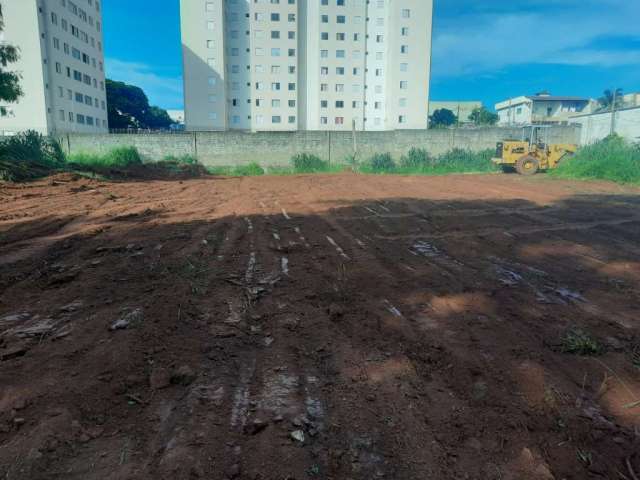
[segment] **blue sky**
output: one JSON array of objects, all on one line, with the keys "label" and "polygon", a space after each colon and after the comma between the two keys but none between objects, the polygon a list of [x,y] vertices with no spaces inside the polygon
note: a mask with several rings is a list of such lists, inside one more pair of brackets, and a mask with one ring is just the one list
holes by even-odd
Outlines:
[{"label": "blue sky", "polygon": [[[620,87],[629,92],[640,91],[640,0],[435,0],[434,35],[431,92],[433,100],[481,100],[490,106],[507,97],[547,90],[555,94],[598,97],[605,88]],[[152,103],[168,109],[182,108],[181,50],[180,45],[179,0],[105,0],[103,4],[106,64],[108,77],[143,87]]]}]

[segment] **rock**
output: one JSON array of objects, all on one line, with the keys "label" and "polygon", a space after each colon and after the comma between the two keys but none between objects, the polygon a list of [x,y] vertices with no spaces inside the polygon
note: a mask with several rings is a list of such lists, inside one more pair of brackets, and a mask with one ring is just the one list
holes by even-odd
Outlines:
[{"label": "rock", "polygon": [[192,383],[197,377],[196,373],[188,365],[183,365],[172,373],[170,379],[171,383],[176,384],[182,385],[186,386]]},{"label": "rock", "polygon": [[304,443],[305,439],[305,436],[303,431],[301,430],[297,430],[290,433],[290,437],[295,440],[301,443]]},{"label": "rock", "polygon": [[126,329],[130,326],[135,326],[140,324],[144,320],[144,316],[142,308],[137,308],[133,310],[125,313],[108,328],[112,331]]},{"label": "rock", "polygon": [[71,313],[76,311],[82,307],[84,302],[77,300],[73,302],[60,308],[60,312],[65,313]]},{"label": "rock", "polygon": [[255,419],[254,421],[244,426],[244,433],[250,435],[255,435],[265,430],[268,426],[268,422],[259,419]]},{"label": "rock", "polygon": [[269,347],[274,341],[273,337],[265,337],[264,340],[264,345],[267,347]]},{"label": "rock", "polygon": [[172,378],[170,373],[167,369],[163,368],[154,368],[150,374],[149,383],[152,389],[159,390],[168,387],[171,383]]},{"label": "rock", "polygon": [[241,470],[240,465],[236,463],[228,468],[226,471],[226,476],[230,479],[238,478],[240,476]]},{"label": "rock", "polygon": [[4,324],[15,323],[25,321],[31,318],[31,314],[24,312],[23,313],[11,314],[0,317],[0,325]]}]

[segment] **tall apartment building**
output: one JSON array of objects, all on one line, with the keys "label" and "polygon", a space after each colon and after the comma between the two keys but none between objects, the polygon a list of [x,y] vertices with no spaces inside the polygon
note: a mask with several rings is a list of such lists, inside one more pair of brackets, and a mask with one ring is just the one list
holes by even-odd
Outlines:
[{"label": "tall apartment building", "polygon": [[8,67],[22,74],[20,84],[24,93],[17,103],[0,105],[0,134],[8,134],[31,129],[45,134],[71,132],[108,132],[101,9],[100,0],[0,0],[4,24],[3,41],[18,47],[20,51],[20,60]]},{"label": "tall apartment building", "polygon": [[186,130],[221,130],[232,129],[258,131],[324,130],[367,130],[421,129],[427,128],[433,0],[181,0],[181,10]]}]

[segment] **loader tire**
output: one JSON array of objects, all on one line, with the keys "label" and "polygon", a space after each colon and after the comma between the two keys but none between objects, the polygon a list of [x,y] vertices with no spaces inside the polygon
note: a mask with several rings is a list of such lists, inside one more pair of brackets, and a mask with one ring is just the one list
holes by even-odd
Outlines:
[{"label": "loader tire", "polygon": [[539,171],[540,165],[538,159],[529,155],[521,157],[516,164],[516,169],[518,173],[524,176],[528,176],[535,175]]}]

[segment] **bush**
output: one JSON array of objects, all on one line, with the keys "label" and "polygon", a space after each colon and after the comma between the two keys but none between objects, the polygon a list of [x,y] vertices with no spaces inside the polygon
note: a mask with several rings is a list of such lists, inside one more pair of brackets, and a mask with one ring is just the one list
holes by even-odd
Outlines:
[{"label": "bush", "polygon": [[265,174],[265,170],[257,163],[254,162],[247,165],[239,166],[235,167],[230,174],[237,176],[261,176]]},{"label": "bush", "polygon": [[0,179],[11,181],[23,181],[44,176],[64,166],[65,156],[58,141],[49,137],[45,137],[34,131],[27,131],[0,141]]},{"label": "bush", "polygon": [[396,169],[396,165],[390,153],[385,153],[383,154],[376,154],[371,157],[366,163],[366,169],[367,169],[375,173],[390,173]]},{"label": "bush", "polygon": [[434,159],[425,149],[415,148],[411,148],[409,152],[401,157],[400,162],[400,169],[411,171],[421,170],[425,170],[428,166],[432,166],[434,163]]},{"label": "bush", "polygon": [[611,136],[592,145],[581,148],[574,157],[563,160],[556,169],[549,171],[552,176],[571,179],[595,179],[608,180],[620,183],[640,183],[640,146],[628,143],[623,139],[617,136]]},{"label": "bush", "polygon": [[319,157],[317,155],[305,153],[301,153],[291,157],[291,163],[296,173],[306,173],[325,172],[329,170],[329,163],[323,160]]}]

